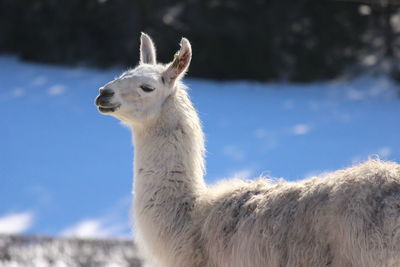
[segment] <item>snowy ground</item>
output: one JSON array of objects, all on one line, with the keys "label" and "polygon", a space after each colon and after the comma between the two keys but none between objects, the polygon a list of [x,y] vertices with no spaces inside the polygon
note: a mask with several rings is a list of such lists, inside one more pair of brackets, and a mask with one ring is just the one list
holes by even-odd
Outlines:
[{"label": "snowy ground", "polygon": [[54,238],[31,236],[0,235],[0,266],[5,267],[25,267],[29,266],[46,267],[139,267],[144,266],[140,257],[137,249],[133,242],[124,240],[116,240],[86,239],[88,240],[69,238]]},{"label": "snowy ground", "polygon": [[[129,130],[113,118],[100,115],[93,103],[99,87],[119,74],[121,70],[104,71],[23,63],[12,57],[0,56],[0,104],[2,108],[0,139],[0,233],[29,233],[51,235],[98,237],[125,237],[129,235],[129,212],[132,175],[132,149]],[[345,167],[373,156],[400,162],[400,99],[397,85],[384,77],[361,77],[350,82],[340,81],[306,84],[268,84],[244,82],[216,82],[189,78],[185,81],[191,89],[190,93],[202,119],[207,139],[207,182],[212,183],[220,179],[234,176],[248,178],[264,175],[296,180],[327,171]]]}]

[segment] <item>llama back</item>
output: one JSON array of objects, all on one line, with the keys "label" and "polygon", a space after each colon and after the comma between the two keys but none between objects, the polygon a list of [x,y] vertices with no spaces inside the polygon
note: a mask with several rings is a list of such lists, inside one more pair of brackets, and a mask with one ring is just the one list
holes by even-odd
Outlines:
[{"label": "llama back", "polygon": [[[400,249],[400,168],[398,164],[378,161],[369,161],[360,165],[328,174],[325,178],[315,178],[298,182],[279,182],[274,184],[261,179],[251,182],[237,184],[233,190],[225,190],[214,198],[207,217],[202,223],[202,234],[210,261],[210,266],[357,266],[391,266],[388,260],[400,262],[400,258],[396,254]],[[221,192],[215,188],[213,192]]]},{"label": "llama back", "polygon": [[[337,257],[343,261],[344,265],[351,263],[355,266],[399,266],[400,262],[400,164],[375,160],[371,160],[343,171],[336,172],[336,176],[341,177],[335,185],[330,206],[331,213],[330,226],[330,243],[334,244]],[[331,178],[335,178],[334,172]]]}]

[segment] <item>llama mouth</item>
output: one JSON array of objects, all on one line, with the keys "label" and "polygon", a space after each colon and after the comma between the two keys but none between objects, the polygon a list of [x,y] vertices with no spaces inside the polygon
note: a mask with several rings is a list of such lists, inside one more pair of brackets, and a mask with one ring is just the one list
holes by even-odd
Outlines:
[{"label": "llama mouth", "polygon": [[111,113],[116,111],[122,105],[120,104],[114,104],[110,102],[110,97],[106,95],[99,95],[95,100],[95,104],[98,108],[98,110],[102,113]]},{"label": "llama mouth", "polygon": [[110,107],[106,107],[98,106],[98,110],[102,113],[110,113],[114,112],[120,108],[120,105],[116,105],[118,106]]}]

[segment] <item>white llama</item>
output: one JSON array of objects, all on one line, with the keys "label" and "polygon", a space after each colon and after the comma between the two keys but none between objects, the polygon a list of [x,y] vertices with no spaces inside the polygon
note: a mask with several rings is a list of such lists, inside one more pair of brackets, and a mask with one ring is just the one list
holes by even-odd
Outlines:
[{"label": "white llama", "polygon": [[258,267],[262,266],[277,267],[319,267],[323,266],[366,267],[400,266],[400,165],[376,160],[328,174],[325,178],[316,178],[295,182],[271,182],[262,178],[252,181],[227,181],[213,187],[206,186],[204,180],[204,139],[199,119],[181,80],[188,68],[192,54],[190,42],[183,37],[180,50],[169,65],[157,64],[155,48],[149,36],[141,34],[140,65],[103,86],[95,102],[101,113],[114,116],[132,128],[135,153],[134,214],[137,241],[149,260],[162,267]]}]

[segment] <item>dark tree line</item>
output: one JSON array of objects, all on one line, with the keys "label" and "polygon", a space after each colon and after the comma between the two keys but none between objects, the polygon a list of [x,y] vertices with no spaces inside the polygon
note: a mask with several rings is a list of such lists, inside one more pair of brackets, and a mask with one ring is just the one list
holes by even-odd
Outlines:
[{"label": "dark tree line", "polygon": [[366,3],[357,1],[309,0],[167,0],[163,1],[149,0],[67,0],[0,0],[0,52],[14,53],[26,60],[73,65],[82,64],[103,67],[118,65],[131,66],[137,63],[140,31],[148,32],[156,42],[160,61],[169,62],[177,48],[181,35],[190,39],[193,45],[194,57],[190,72],[192,76],[220,79],[239,79],[308,81],[333,78],[345,72],[355,73],[367,69],[376,72],[385,72],[399,78],[397,62],[399,57],[400,7],[386,2]]}]

